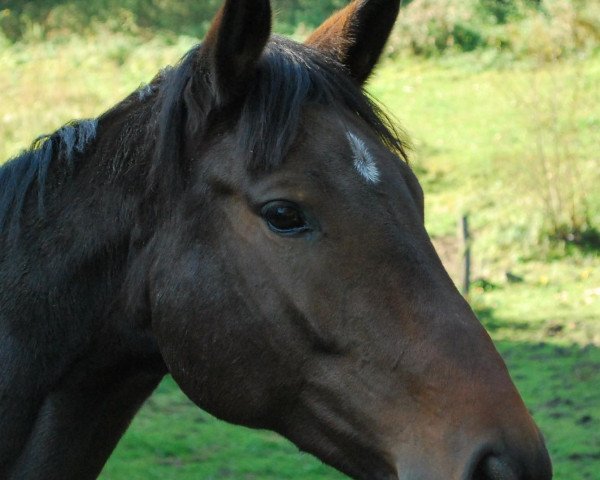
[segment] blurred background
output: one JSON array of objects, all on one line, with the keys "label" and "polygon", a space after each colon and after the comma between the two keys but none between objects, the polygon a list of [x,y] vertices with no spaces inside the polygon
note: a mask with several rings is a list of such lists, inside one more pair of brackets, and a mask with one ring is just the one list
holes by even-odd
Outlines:
[{"label": "blurred background", "polygon": [[[367,88],[398,121],[411,140],[411,163],[425,189],[427,228],[456,283],[463,290],[505,358],[516,383],[546,437],[558,480],[600,479],[600,2],[595,0],[406,0],[383,62]],[[98,116],[201,40],[222,0],[0,0],[0,162],[18,153],[40,134],[54,131],[70,119]],[[172,380],[167,378],[145,405],[104,470],[102,480],[169,479],[342,479],[340,475],[274,434],[225,425],[193,406],[178,390]],[[274,0],[276,31],[301,40],[332,12],[348,3],[343,0]],[[464,236],[463,219],[468,219],[468,236]]]}]

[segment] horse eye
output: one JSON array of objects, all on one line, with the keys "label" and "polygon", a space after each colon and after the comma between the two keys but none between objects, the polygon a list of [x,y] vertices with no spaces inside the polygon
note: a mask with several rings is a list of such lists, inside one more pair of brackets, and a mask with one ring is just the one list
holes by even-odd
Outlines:
[{"label": "horse eye", "polygon": [[276,233],[282,235],[294,235],[302,233],[310,229],[303,213],[299,206],[291,202],[283,201],[275,201],[267,204],[262,208],[261,213],[262,216],[271,230]]}]

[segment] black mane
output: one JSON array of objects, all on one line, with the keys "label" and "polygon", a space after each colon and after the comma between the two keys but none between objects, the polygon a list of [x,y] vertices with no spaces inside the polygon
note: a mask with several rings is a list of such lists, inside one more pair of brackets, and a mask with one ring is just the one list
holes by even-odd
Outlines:
[{"label": "black mane", "polygon": [[[69,175],[77,166],[76,158],[84,157],[89,143],[95,139],[98,122],[109,122],[121,113],[130,117],[118,138],[109,139],[114,150],[110,159],[113,171],[129,168],[133,163],[148,164],[146,189],[150,191],[176,192],[184,180],[187,169],[181,154],[186,135],[205,135],[214,120],[219,118],[219,108],[212,99],[210,77],[202,72],[198,60],[202,44],[190,50],[177,66],[164,69],[149,86],[144,86],[98,119],[71,122],[52,134],[38,138],[29,149],[0,168],[0,230],[4,229],[11,217],[10,226],[17,226],[27,194],[37,187],[38,210],[42,215],[47,177],[52,164],[56,163]],[[248,87],[248,93],[237,107],[232,127],[237,130],[239,155],[251,169],[269,170],[280,165],[296,136],[303,109],[307,105],[314,104],[346,109],[365,121],[388,147],[406,161],[405,146],[389,117],[357,86],[340,64],[313,49],[274,35],[259,62],[256,76]]]},{"label": "black mane", "polygon": [[52,134],[39,137],[35,140],[30,148],[0,167],[0,232],[13,212],[11,225],[18,225],[18,220],[27,195],[33,186],[37,183],[38,209],[43,213],[43,205],[46,183],[50,166],[54,159],[61,158],[67,171],[72,172],[75,167],[75,161],[77,156],[83,153],[87,145],[96,137],[97,119],[70,122]]}]

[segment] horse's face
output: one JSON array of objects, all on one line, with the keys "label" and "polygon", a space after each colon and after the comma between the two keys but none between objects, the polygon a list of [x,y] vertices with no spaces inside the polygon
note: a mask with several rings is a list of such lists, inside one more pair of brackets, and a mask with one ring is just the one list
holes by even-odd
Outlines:
[{"label": "horse's face", "polygon": [[[196,403],[216,415],[232,422],[279,431],[301,447],[357,479],[550,479],[550,463],[541,438],[488,335],[454,287],[436,255],[424,227],[422,190],[410,168],[384,145],[366,122],[343,108],[314,104],[303,109],[296,137],[283,163],[272,169],[250,172],[239,156],[238,128],[216,127],[210,140],[190,141],[186,148],[193,165],[190,186],[171,222],[157,235],[160,254],[154,261],[150,290],[154,328],[167,365],[180,386]],[[394,17],[398,2],[356,2],[309,40],[316,48],[338,55],[359,83],[367,77],[385,41],[364,40],[374,32],[369,6],[377,3],[383,17]],[[219,51],[219,27],[239,24],[245,14],[256,30],[266,15],[250,2],[231,2],[223,10],[204,47]],[[349,38],[328,50],[328,46],[348,28],[336,26],[352,18],[356,26]]]}]

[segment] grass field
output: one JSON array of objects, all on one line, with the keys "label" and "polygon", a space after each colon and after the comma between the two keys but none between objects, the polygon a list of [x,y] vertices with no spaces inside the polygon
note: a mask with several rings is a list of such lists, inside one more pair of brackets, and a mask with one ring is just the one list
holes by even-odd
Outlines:
[{"label": "grass field", "polygon": [[[535,144],[546,138],[538,126],[554,133],[551,141],[569,144],[570,159],[580,172],[577,180],[586,195],[589,213],[597,227],[600,223],[600,86],[600,60],[599,56],[536,68],[523,64],[498,66],[485,55],[460,56],[436,61],[387,59],[369,89],[401,121],[414,143],[412,161],[426,191],[428,228],[435,237],[452,236],[458,216],[468,210],[473,223],[476,285],[469,299],[496,341],[523,396],[545,434],[559,480],[600,480],[600,257],[595,249],[560,248],[540,242],[536,232],[544,219],[536,184],[528,183],[537,172],[526,167],[537,160]],[[76,39],[40,44],[17,44],[0,49],[0,159],[14,155],[38,135],[53,130],[72,118],[96,116],[143,82],[148,81],[160,67],[173,62],[194,42],[189,37],[168,43],[159,39],[144,41],[114,35],[101,41]],[[219,422],[192,406],[168,378],[143,408],[100,477],[106,480],[169,479],[333,479],[342,477],[272,433],[246,430]]]}]

